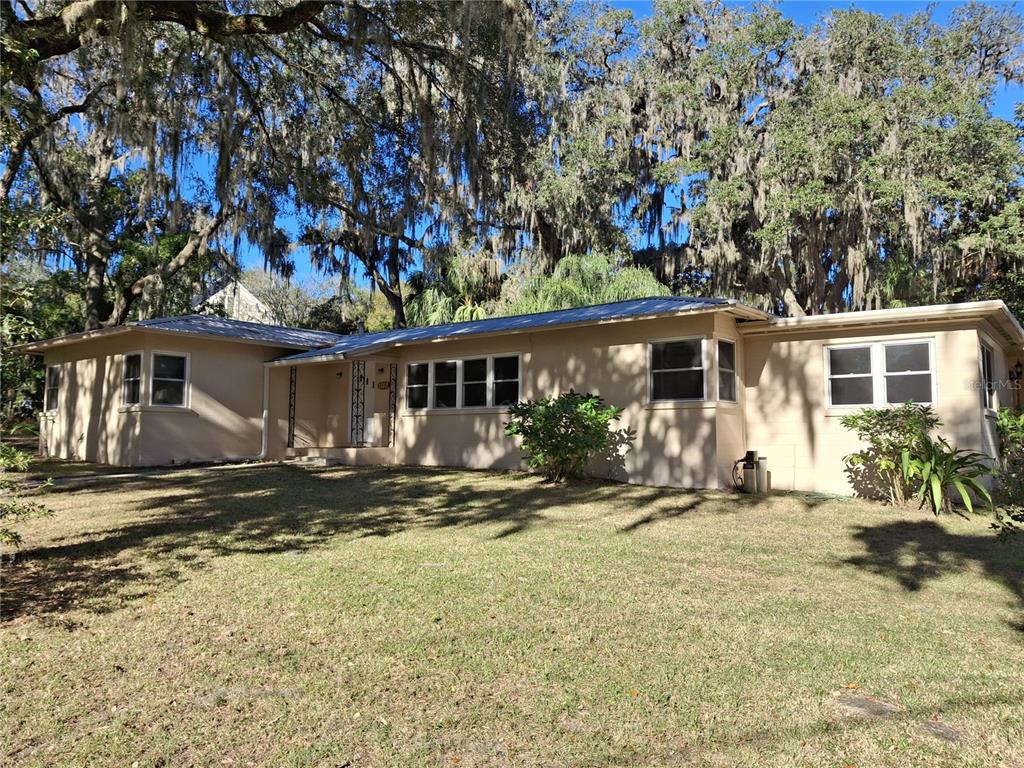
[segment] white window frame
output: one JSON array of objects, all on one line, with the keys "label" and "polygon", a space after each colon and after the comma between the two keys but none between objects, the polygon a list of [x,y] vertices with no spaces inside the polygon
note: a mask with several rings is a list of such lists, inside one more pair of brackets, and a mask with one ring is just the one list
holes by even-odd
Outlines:
[{"label": "white window frame", "polygon": [[[661,403],[698,403],[707,402],[710,390],[709,383],[709,375],[712,368],[709,339],[706,335],[692,335],[679,337],[651,339],[647,344],[647,400],[648,404]],[[653,345],[694,340],[699,340],[701,344],[701,360],[702,366],[703,396],[699,398],[667,398],[655,399],[653,391],[653,379],[655,371],[653,367]],[[659,372],[674,371],[699,370],[695,368],[687,368],[683,369],[659,369]]]},{"label": "white window frame", "polygon": [[[517,402],[521,399],[523,370],[521,353],[511,352],[485,355],[468,355],[463,358],[439,358],[423,360],[418,359],[406,362],[403,374],[403,400],[405,411],[410,413],[435,412],[440,413],[462,411],[506,410],[511,406],[505,405],[494,405],[495,380],[494,375],[494,359],[499,358],[516,358],[518,366],[517,391]],[[464,361],[469,360],[479,360],[487,359],[487,391],[486,404],[482,406],[464,406]],[[436,407],[434,395],[435,389],[434,363],[456,363],[456,405],[452,407]],[[411,408],[408,404],[408,366],[426,364],[428,372],[427,389],[427,406],[423,408]],[[500,381],[513,381],[510,379],[504,379]]]},{"label": "white window frame", "polygon": [[[431,400],[433,372],[432,362],[411,361],[407,363],[403,375],[403,396],[404,410],[412,412],[417,412],[425,410],[429,407]],[[418,388],[425,388],[427,392],[427,407],[411,407],[409,404],[409,373],[408,368],[414,365],[426,365],[428,374],[426,384],[420,385],[412,385]]]},{"label": "white window frame", "polygon": [[[715,337],[714,341],[715,353],[715,377],[716,395],[719,402],[732,403],[738,403],[739,399],[739,352],[737,340],[726,337]],[[721,391],[721,374],[723,370],[721,366],[721,358],[719,346],[723,342],[732,345],[734,358],[733,367],[731,370],[733,381],[735,397],[731,399],[723,398]],[[728,372],[731,369],[723,369]]]},{"label": "white window frame", "polygon": [[500,405],[494,404],[495,385],[496,381],[507,382],[513,381],[513,379],[506,379],[496,380],[494,372],[494,360],[497,358],[516,357],[517,361],[517,378],[515,379],[517,386],[516,402],[520,402],[522,389],[522,362],[520,354],[497,354],[488,356],[488,387],[487,400],[489,407],[494,408],[507,409],[509,405]]},{"label": "white window frame", "polygon": [[[873,340],[823,345],[824,383],[826,405],[829,410],[852,411],[867,408],[880,408],[897,407],[903,403],[887,403],[887,376],[920,375],[927,371],[887,373],[885,366],[885,347],[915,344],[927,345],[929,358],[930,400],[919,405],[934,405],[938,402],[937,389],[937,379],[934,337],[911,337],[897,339]],[[872,381],[872,402],[860,404],[833,404],[831,384],[833,378],[860,378],[870,376]],[[867,347],[870,351],[870,374],[831,374],[830,349],[857,349]]]},{"label": "white window frame", "polygon": [[[476,410],[489,407],[497,407],[489,405],[493,402],[493,356],[475,356],[458,360],[458,369],[457,377],[459,382],[458,389],[458,408],[469,410]],[[485,401],[484,406],[464,406],[464,389],[465,385],[464,370],[464,364],[467,360],[471,361],[485,359]],[[470,383],[480,383],[478,380]],[[502,354],[497,357],[504,357]]]},{"label": "white window frame", "polygon": [[[440,411],[449,411],[461,409],[462,404],[462,383],[463,379],[462,362],[460,359],[440,359],[431,361],[428,371],[429,390],[428,393],[428,407]],[[456,390],[456,398],[454,406],[447,406],[437,407],[435,404],[435,396],[436,386],[454,386]],[[435,366],[438,364],[447,364],[454,363],[456,367],[456,378],[454,383],[445,383],[438,385],[435,378]]]},{"label": "white window frame", "polygon": [[[59,409],[61,388],[63,381],[63,364],[47,364],[44,381],[44,413],[54,413]],[[54,398],[55,402],[49,404],[47,394],[50,389],[49,382],[49,375],[51,370],[57,370],[57,383],[55,389],[56,393]]]},{"label": "white window frame", "polygon": [[[146,356],[142,350],[135,350],[126,352],[121,355],[121,406],[125,408],[141,407],[146,401],[146,369],[145,364]],[[126,380],[125,375],[127,358],[133,355],[139,355],[139,401],[135,403],[130,403],[125,400],[125,384]]]},{"label": "white window frame", "polygon": [[[148,376],[146,380],[148,385],[147,394],[148,407],[157,409],[180,410],[186,410],[190,408],[191,392],[191,364],[190,353],[178,351],[154,349],[150,351]],[[155,361],[157,355],[180,357],[185,359],[185,377],[183,381],[183,404],[166,404],[153,402],[154,386],[156,368]]]},{"label": "white window frame", "polygon": [[[982,405],[986,412],[995,413],[999,407],[997,402],[995,366],[996,361],[994,345],[983,339],[979,345],[979,362],[981,389]],[[986,376],[985,367],[985,357],[987,352],[989,359],[989,376]]]}]

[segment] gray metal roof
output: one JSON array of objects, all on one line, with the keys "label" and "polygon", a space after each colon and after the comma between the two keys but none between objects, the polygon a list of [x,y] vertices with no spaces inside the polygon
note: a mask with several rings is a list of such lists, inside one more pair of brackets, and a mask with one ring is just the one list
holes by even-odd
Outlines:
[{"label": "gray metal roof", "polygon": [[652,297],[541,313],[491,318],[475,321],[401,329],[376,333],[345,336],[331,346],[284,357],[274,361],[279,364],[382,350],[391,346],[476,335],[529,330],[539,330],[575,324],[623,319],[641,316],[669,315],[704,310],[731,308],[743,312],[752,319],[769,316],[761,312],[725,299],[681,297]]},{"label": "gray metal roof", "polygon": [[241,321],[209,315],[189,315],[185,316],[158,318],[128,323],[127,325],[147,329],[232,338],[275,345],[305,349],[328,346],[348,337],[324,331],[301,329]]}]

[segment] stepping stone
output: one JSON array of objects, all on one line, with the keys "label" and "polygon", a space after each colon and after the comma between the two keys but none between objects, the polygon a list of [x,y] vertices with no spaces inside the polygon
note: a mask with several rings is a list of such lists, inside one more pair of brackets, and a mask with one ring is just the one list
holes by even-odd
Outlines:
[{"label": "stepping stone", "polygon": [[835,697],[835,703],[843,716],[850,718],[859,718],[878,719],[896,716],[902,711],[900,707],[885,701],[858,695],[842,692]]},{"label": "stepping stone", "polygon": [[962,741],[962,734],[958,731],[945,723],[938,720],[930,720],[920,724],[920,730],[929,735],[941,740],[953,743],[957,743]]}]

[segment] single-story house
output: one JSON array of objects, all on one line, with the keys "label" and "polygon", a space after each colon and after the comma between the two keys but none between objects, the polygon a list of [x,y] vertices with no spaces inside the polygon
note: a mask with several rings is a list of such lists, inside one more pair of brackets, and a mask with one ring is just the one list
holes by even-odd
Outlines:
[{"label": "single-story house", "polygon": [[774,488],[846,493],[851,489],[841,459],[858,447],[855,437],[840,425],[840,417],[857,409],[912,401],[932,404],[944,423],[940,432],[958,446],[996,455],[995,411],[1018,403],[1024,329],[1001,300],[780,319],[732,300],[661,296],[544,313],[346,336],[197,315],[150,320],[23,345],[14,351],[43,354],[46,366],[45,410],[41,419],[40,451],[47,456],[133,466],[217,460],[323,456],[347,463],[513,469],[523,466],[518,443],[503,432],[508,404],[571,390],[596,393],[623,410],[620,425],[634,433],[630,448],[620,459],[594,466],[594,474],[635,483],[696,488],[731,488],[734,462],[750,449],[766,455]]}]

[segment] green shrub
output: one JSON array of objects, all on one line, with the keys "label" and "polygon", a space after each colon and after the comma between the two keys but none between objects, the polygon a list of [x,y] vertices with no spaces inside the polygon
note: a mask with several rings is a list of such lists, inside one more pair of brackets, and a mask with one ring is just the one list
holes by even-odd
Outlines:
[{"label": "green shrub", "polygon": [[841,418],[842,425],[856,434],[859,440],[866,444],[865,448],[843,458],[854,489],[862,496],[888,498],[891,504],[900,505],[906,503],[908,487],[901,469],[902,452],[913,450],[920,440],[941,424],[931,407],[908,403],[897,407],[874,409],[870,407]]},{"label": "green shrub", "polygon": [[956,490],[968,512],[973,512],[972,492],[991,506],[992,498],[989,491],[977,480],[982,477],[995,474],[987,456],[973,451],[952,448],[946,440],[940,437],[934,440],[927,436],[923,436],[913,450],[904,450],[901,459],[902,475],[907,483],[920,482],[916,495],[922,507],[927,502],[935,514],[954,511],[951,490]]},{"label": "green shrub", "polygon": [[591,394],[582,394],[571,391],[556,397],[549,396],[538,400],[519,403],[509,408],[510,421],[505,425],[505,435],[522,437],[522,447],[528,466],[541,471],[549,480],[558,482],[581,476],[590,460],[610,452],[617,443],[617,433],[610,429],[611,422],[619,417],[621,409],[605,404],[601,397]]},{"label": "green shrub", "polygon": [[22,540],[20,534],[9,526],[28,519],[53,515],[52,510],[37,502],[28,501],[24,498],[25,490],[20,479],[11,477],[10,472],[23,472],[28,469],[31,459],[30,455],[13,447],[9,444],[0,443],[0,545],[19,546]]},{"label": "green shrub", "polygon": [[997,415],[997,427],[1000,443],[1000,471],[998,481],[997,501],[998,507],[993,525],[1003,537],[1024,530],[1024,411],[1002,408]]}]

